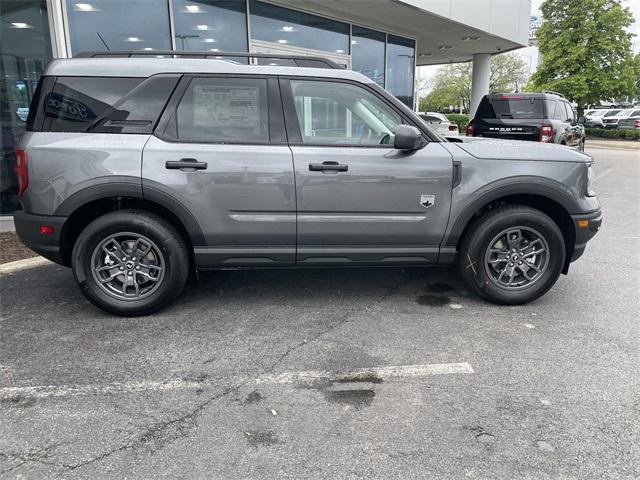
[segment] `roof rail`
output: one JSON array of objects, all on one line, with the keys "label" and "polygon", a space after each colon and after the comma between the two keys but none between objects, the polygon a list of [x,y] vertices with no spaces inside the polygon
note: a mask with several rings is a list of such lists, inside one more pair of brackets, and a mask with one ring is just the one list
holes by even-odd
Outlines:
[{"label": "roof rail", "polygon": [[566,97],[562,94],[561,93],[550,90],[542,90],[542,93],[549,94],[553,94],[561,97],[566,99]]},{"label": "roof rail", "polygon": [[163,57],[170,56],[176,58],[185,58],[216,59],[230,61],[223,57],[238,57],[252,59],[292,60],[298,67],[317,68],[344,69],[345,67],[331,60],[322,57],[298,55],[267,54],[261,53],[232,52],[190,51],[162,50],[154,50],[150,51],[93,51],[81,52],[73,56],[76,58],[126,57],[124,58],[139,57]]}]

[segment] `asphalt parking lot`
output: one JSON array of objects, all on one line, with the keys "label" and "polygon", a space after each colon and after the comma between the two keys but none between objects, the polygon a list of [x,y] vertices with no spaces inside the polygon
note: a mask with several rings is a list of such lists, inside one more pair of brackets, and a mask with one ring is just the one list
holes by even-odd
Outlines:
[{"label": "asphalt parking lot", "polygon": [[90,306],[75,288],[70,270],[48,266],[0,277],[2,297],[0,332],[0,476],[8,478],[314,478],[445,479],[478,478],[574,479],[640,477],[640,151],[594,149],[596,186],[604,211],[604,225],[583,256],[546,296],[528,306],[496,307],[467,294],[453,269],[383,269],[229,272],[206,273],[199,283],[190,285],[176,305],[154,317],[127,319],[108,316]]}]

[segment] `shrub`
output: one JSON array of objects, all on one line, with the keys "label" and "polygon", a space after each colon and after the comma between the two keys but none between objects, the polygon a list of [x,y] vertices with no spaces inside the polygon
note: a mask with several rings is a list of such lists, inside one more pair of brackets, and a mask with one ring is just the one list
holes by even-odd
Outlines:
[{"label": "shrub", "polygon": [[452,114],[445,114],[449,121],[457,124],[459,129],[460,133],[464,133],[465,130],[469,122],[469,116],[464,114],[456,114],[450,113]]},{"label": "shrub", "polygon": [[636,140],[640,140],[640,130],[624,129],[603,129],[587,128],[585,129],[587,136],[594,137],[615,139]]}]

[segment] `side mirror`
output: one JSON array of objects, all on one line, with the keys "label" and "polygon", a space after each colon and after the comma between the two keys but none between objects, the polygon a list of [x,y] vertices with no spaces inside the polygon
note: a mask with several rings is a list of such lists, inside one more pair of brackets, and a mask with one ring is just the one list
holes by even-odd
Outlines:
[{"label": "side mirror", "polygon": [[586,124],[586,117],[582,116],[578,117],[577,121],[578,123],[583,125]]},{"label": "side mirror", "polygon": [[394,143],[394,148],[399,150],[412,151],[417,150],[425,146],[426,143],[420,131],[415,127],[407,125],[400,125],[395,129],[394,136],[395,134]]}]

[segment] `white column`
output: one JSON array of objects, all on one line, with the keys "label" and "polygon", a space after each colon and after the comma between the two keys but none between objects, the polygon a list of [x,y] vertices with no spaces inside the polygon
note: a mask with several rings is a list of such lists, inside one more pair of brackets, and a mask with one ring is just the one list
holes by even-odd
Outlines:
[{"label": "white column", "polygon": [[51,39],[53,58],[66,58],[69,56],[64,28],[64,12],[62,2],[65,0],[47,0],[47,8],[49,23],[49,27]]},{"label": "white column", "polygon": [[471,94],[470,117],[473,117],[483,96],[489,93],[490,76],[491,56],[490,54],[473,54],[472,81]]}]

